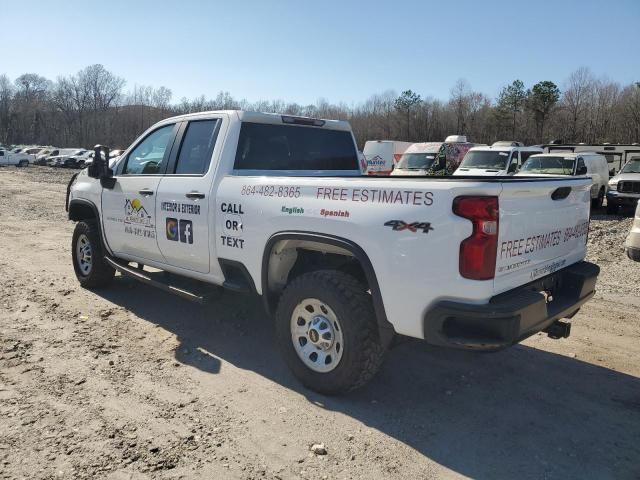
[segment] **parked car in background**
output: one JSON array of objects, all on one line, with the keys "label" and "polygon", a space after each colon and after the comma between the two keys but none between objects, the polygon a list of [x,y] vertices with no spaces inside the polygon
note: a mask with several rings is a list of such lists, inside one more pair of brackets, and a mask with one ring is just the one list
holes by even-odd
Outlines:
[{"label": "parked car in background", "polygon": [[496,176],[513,175],[519,170],[522,165],[531,155],[544,153],[541,147],[525,147],[521,142],[496,142],[490,146],[477,146],[472,148],[467,152],[458,168],[453,175]]},{"label": "parked car in background", "polygon": [[59,155],[60,150],[53,148],[45,148],[38,153],[34,161],[34,165],[47,165],[47,161],[49,157],[55,156]]},{"label": "parked car in background", "polygon": [[59,149],[59,150],[57,155],[50,155],[47,159],[47,165],[51,167],[62,167],[67,157],[77,151],[79,149]]},{"label": "parked car in background", "polygon": [[33,161],[35,161],[36,156],[38,155],[40,151],[42,151],[44,147],[34,146],[35,147],[30,147],[22,149],[22,153],[28,154],[32,156],[33,157]]},{"label": "parked car in background", "polygon": [[618,174],[609,180],[609,190],[607,193],[607,214],[616,214],[620,206],[635,206],[640,198],[640,156],[636,156],[631,158],[622,168]]},{"label": "parked car in background", "polygon": [[16,153],[12,151],[4,150],[0,150],[0,166],[7,166],[11,165],[19,167],[24,167],[28,166],[32,159],[30,155],[22,153]]},{"label": "parked car in background", "polygon": [[[88,150],[82,149],[74,148],[72,149],[60,149],[58,155],[52,155],[47,158],[47,165],[54,167],[64,167],[68,159],[74,155],[79,155]],[[72,161],[73,164],[75,161]]]},{"label": "parked car in background", "polygon": [[634,219],[631,230],[625,241],[625,250],[627,255],[630,259],[640,263],[640,200],[636,207]]},{"label": "parked car in background", "polygon": [[83,168],[86,160],[92,152],[89,150],[79,150],[72,153],[71,155],[66,157],[63,164],[63,167],[68,168]]},{"label": "parked car in background", "polygon": [[516,175],[521,176],[578,176],[587,175],[591,177],[592,183],[590,193],[593,208],[601,208],[609,186],[609,171],[606,159],[603,155],[592,152],[582,152],[580,153],[549,153],[532,155],[522,166],[520,170]]},{"label": "parked car in background", "polygon": [[386,140],[372,140],[366,142],[363,151],[367,166],[366,169],[367,175],[378,175],[389,176],[402,155],[412,144],[411,142],[405,142]]}]

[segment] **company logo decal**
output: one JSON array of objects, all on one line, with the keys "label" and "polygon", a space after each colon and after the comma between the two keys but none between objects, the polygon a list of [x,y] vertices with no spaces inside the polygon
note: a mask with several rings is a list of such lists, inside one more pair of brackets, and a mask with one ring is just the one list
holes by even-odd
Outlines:
[{"label": "company logo decal", "polygon": [[407,230],[407,231],[415,233],[422,230],[422,233],[427,234],[434,229],[429,222],[416,222],[408,223],[403,221],[397,220],[392,220],[386,222],[383,226],[388,226],[392,228],[393,231],[402,231]]},{"label": "company logo decal", "polygon": [[135,198],[133,199],[125,199],[124,212],[124,229],[125,233],[135,236],[152,239],[156,238],[155,226],[151,217],[140,199]]},{"label": "company logo decal", "polygon": [[132,200],[128,199],[125,200],[124,213],[125,211],[125,223],[130,223],[139,225],[144,226],[153,226],[151,217],[143,205],[140,199],[136,198]]},{"label": "company logo decal", "polygon": [[194,244],[192,221],[180,219],[180,220],[173,218],[166,218],[166,235],[168,240],[173,241],[190,244]]},{"label": "company logo decal", "polygon": [[383,158],[379,155],[375,155],[375,156],[369,159],[367,159],[367,163],[369,167],[376,166],[384,166],[385,162]]},{"label": "company logo decal", "polygon": [[188,220],[182,220],[182,218],[179,222],[179,228],[180,242],[189,244],[193,244],[194,240],[193,237],[193,232],[192,221]]},{"label": "company logo decal", "polygon": [[178,241],[179,239],[178,220],[174,218],[166,218],[166,235],[168,240],[174,241]]}]

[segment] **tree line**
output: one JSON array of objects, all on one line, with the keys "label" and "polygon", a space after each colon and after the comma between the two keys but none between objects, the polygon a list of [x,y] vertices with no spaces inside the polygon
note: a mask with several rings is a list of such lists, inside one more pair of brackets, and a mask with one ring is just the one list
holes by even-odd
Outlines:
[{"label": "tree line", "polygon": [[175,115],[207,110],[238,109],[345,120],[350,121],[360,148],[369,139],[391,139],[405,141],[439,141],[451,134],[466,135],[470,141],[489,144],[497,140],[519,140],[528,144],[547,143],[551,141],[597,143],[631,143],[640,141],[640,81],[625,85],[595,75],[587,68],[578,68],[559,86],[548,79],[528,87],[518,79],[503,87],[496,99],[474,90],[464,78],[456,81],[447,100],[422,95],[411,89],[399,94],[391,90],[373,96],[356,105],[334,104],[325,99],[306,105],[276,100],[249,101],[236,99],[228,92],[221,91],[213,98],[202,96],[192,99],[183,98],[173,103],[173,92],[167,87],[136,86],[126,91],[124,79],[96,63],[72,75],[59,77],[54,81],[34,73],[25,73],[12,81],[6,74],[0,74],[0,143],[53,145],[61,147],[89,147],[99,142],[117,148],[125,148],[144,130],[159,120]]}]

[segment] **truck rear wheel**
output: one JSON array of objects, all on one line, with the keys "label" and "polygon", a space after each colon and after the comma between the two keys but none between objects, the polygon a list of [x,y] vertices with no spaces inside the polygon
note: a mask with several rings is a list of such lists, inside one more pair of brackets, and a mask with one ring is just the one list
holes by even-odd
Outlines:
[{"label": "truck rear wheel", "polygon": [[30,163],[26,160],[20,160],[16,166],[20,168],[27,167],[29,164]]},{"label": "truck rear wheel", "polygon": [[78,279],[82,287],[90,289],[104,287],[111,283],[115,273],[115,270],[105,262],[97,222],[94,220],[85,220],[76,224],[72,239],[72,259],[75,272]]},{"label": "truck rear wheel", "polygon": [[297,378],[309,389],[328,395],[344,393],[365,385],[375,374],[382,363],[386,350],[380,341],[371,298],[363,285],[349,275],[337,271],[323,270],[303,274],[291,282],[282,294],[276,313],[276,330],[278,341],[287,363]]}]

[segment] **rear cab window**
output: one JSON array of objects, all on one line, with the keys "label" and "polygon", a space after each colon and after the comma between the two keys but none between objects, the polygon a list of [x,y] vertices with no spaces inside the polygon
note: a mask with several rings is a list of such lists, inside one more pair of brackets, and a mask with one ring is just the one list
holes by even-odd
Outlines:
[{"label": "rear cab window", "polygon": [[283,125],[263,123],[242,122],[234,166],[236,173],[247,174],[251,171],[301,171],[309,173],[316,171],[360,174],[360,168],[356,146],[350,131],[334,130],[313,126],[291,125]]},{"label": "rear cab window", "polygon": [[181,144],[174,173],[180,175],[203,175],[208,171],[216,140],[217,130],[220,120],[216,119],[192,121],[187,125]]}]

